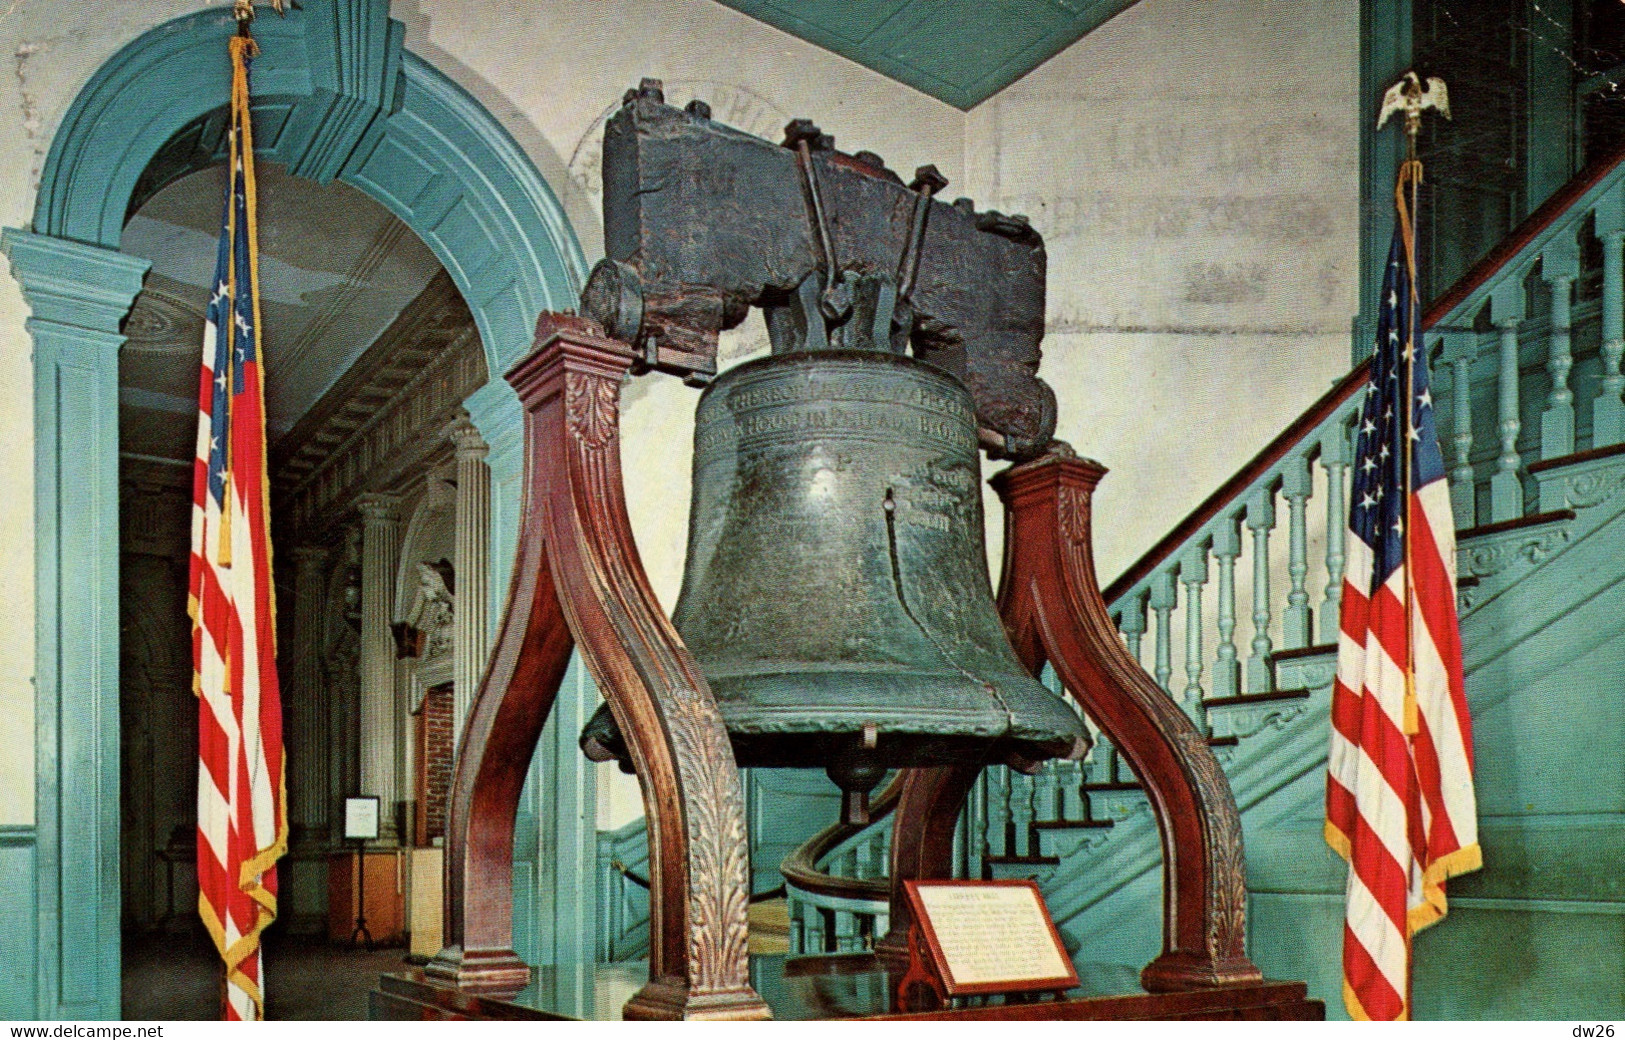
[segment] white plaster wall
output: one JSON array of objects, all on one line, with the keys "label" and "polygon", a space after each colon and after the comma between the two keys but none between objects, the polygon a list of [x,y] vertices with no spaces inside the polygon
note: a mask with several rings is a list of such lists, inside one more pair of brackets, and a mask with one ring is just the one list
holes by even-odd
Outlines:
[{"label": "white plaster wall", "polygon": [[1044,372],[1060,398],[1059,436],[1111,468],[1097,499],[1096,549],[1103,581],[1110,582],[1348,369],[1350,321],[1357,309],[1358,5],[1335,0],[1250,0],[1221,3],[1143,0],[969,114],[966,143],[969,192],[980,205],[1026,213],[1045,237],[1050,258]]}]

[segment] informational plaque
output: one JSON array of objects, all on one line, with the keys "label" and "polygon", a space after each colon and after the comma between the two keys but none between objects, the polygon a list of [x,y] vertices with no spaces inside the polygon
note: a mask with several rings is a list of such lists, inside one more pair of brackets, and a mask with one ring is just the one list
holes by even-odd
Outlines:
[{"label": "informational plaque", "polygon": [[1079,985],[1079,979],[1034,881],[905,881],[905,886],[915,922],[947,996],[1064,990]]},{"label": "informational plaque", "polygon": [[358,796],[345,798],[344,836],[345,840],[376,840],[379,835],[379,804],[380,800],[378,796]]}]

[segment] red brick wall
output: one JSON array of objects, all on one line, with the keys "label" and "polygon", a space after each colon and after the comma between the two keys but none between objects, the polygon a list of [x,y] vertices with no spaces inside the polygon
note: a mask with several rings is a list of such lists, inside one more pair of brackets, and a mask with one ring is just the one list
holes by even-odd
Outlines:
[{"label": "red brick wall", "polygon": [[419,742],[418,814],[416,844],[426,846],[435,838],[445,836],[454,752],[453,727],[453,697],[451,684],[447,683],[432,689],[426,694],[417,719]]}]

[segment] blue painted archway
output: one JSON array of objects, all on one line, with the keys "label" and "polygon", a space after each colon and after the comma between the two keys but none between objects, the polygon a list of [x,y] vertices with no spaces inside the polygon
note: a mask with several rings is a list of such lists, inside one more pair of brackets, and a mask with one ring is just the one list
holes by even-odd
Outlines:
[{"label": "blue painted archway", "polygon": [[[140,289],[148,263],[116,251],[138,180],[160,149],[230,97],[226,39],[236,30],[228,9],[215,8],[160,25],[123,48],[84,86],[52,140],[30,229],[6,229],[1,243],[32,312],[27,325],[34,339],[36,598],[36,819],[32,884],[0,892],[0,924],[26,921],[28,934],[4,946],[24,963],[7,965],[7,1000],[23,1018],[117,1018],[120,1010],[118,504],[118,355],[121,324]],[[403,26],[388,19],[388,0],[306,0],[303,10],[256,23],[255,116],[259,153],[312,180],[346,180],[389,208],[436,253],[473,311],[492,376],[499,376],[528,349],[537,312],[572,308],[586,269],[582,251],[558,201],[522,150],[477,101],[428,63],[403,49]],[[512,391],[496,377],[467,403],[492,449],[494,595],[506,589],[520,476],[519,409]]]}]

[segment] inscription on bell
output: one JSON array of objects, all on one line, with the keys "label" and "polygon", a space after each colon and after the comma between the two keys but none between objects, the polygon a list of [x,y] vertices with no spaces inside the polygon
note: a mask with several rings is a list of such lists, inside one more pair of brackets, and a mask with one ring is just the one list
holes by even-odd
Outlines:
[{"label": "inscription on bell", "polygon": [[816,406],[792,407],[753,416],[737,421],[738,434],[743,438],[763,438],[778,434],[799,434],[811,432],[858,437],[877,431],[925,437],[951,447],[975,449],[975,437],[962,424],[930,416]]},{"label": "inscription on bell", "polygon": [[763,383],[738,387],[727,395],[727,405],[734,415],[769,406],[801,403],[855,402],[879,406],[909,406],[937,413],[959,423],[969,423],[974,420],[968,396],[944,393],[926,387],[879,380],[855,373],[849,379],[840,382],[810,379]]}]

